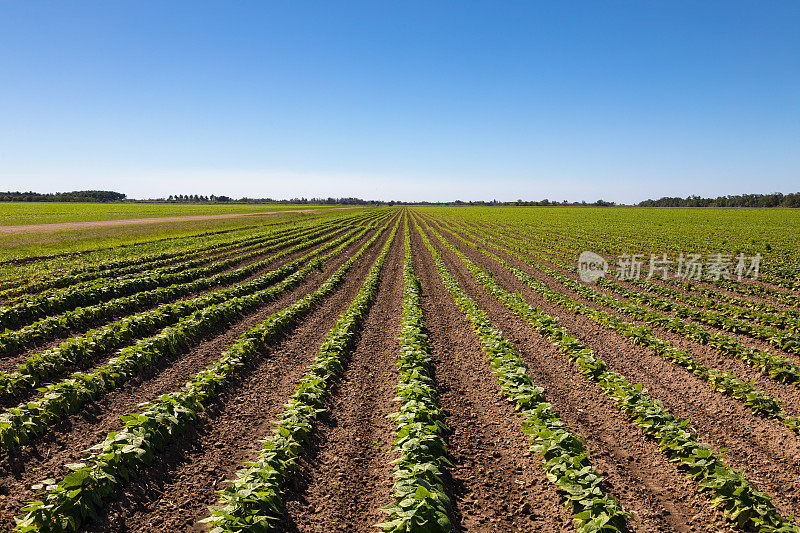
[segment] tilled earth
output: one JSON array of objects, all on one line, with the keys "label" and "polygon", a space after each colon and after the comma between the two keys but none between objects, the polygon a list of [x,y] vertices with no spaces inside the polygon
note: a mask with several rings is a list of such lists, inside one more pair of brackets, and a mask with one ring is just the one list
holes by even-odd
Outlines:
[{"label": "tilled earth", "polygon": [[[412,222],[411,241],[416,273],[422,283],[422,311],[431,352],[438,399],[445,413],[449,465],[444,476],[445,490],[452,503],[449,516],[456,531],[523,531],[566,532],[576,530],[564,497],[547,478],[539,456],[531,450],[519,416],[501,394],[480,343],[439,277],[433,260]],[[218,502],[217,490],[259,452],[261,443],[310,365],[323,338],[356,295],[389,234],[388,230],[349,271],[344,282],[291,330],[248,363],[204,411],[189,431],[159,453],[154,463],[133,480],[124,484],[108,501],[101,515],[85,527],[90,531],[207,531],[208,507]],[[386,417],[397,409],[395,394],[403,289],[403,219],[384,266],[376,297],[343,361],[345,370],[332,383],[331,393],[284,491],[285,512],[278,529],[296,532],[373,532],[386,515],[381,508],[392,501],[395,424]],[[721,512],[710,505],[710,498],[635,427],[624,413],[545,338],[481,287],[460,259],[431,236],[448,269],[520,354],[534,383],[540,386],[569,429],[583,438],[593,466],[605,478],[601,487],[630,513],[629,529],[639,532],[725,532],[734,530]],[[631,382],[641,383],[675,415],[691,420],[689,428],[718,451],[726,447],[726,463],[742,470],[757,487],[770,495],[783,516],[800,513],[800,442],[795,434],[774,420],[754,415],[742,403],[715,391],[688,372],[592,321],[549,302],[494,261],[445,233],[473,262],[491,270],[497,283],[553,317]],[[11,529],[22,505],[37,497],[31,486],[45,478],[59,478],[68,472],[65,465],[80,460],[85,450],[122,426],[119,416],[135,411],[139,403],[180,388],[189,376],[216,360],[244,331],[314,290],[359,247],[366,237],[297,286],[266,305],[212,331],[188,350],[163,359],[151,368],[14,451],[0,455],[0,528]],[[653,333],[688,351],[709,366],[733,371],[779,398],[794,415],[800,408],[798,388],[766,379],[742,363],[723,358],[710,349],[656,328]],[[586,305],[597,307],[536,269],[507,255],[503,258],[554,289]],[[78,368],[90,368],[98,361],[86,361]],[[295,255],[270,266],[275,269]]]}]

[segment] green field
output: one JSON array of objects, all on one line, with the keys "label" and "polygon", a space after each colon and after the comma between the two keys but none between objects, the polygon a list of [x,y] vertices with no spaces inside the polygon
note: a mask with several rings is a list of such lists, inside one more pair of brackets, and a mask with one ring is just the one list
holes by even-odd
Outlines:
[{"label": "green field", "polygon": [[336,206],[309,205],[272,205],[250,204],[187,204],[141,203],[69,203],[47,202],[0,202],[0,225],[17,225],[109,220],[136,218],[243,213],[270,212],[287,210],[331,208]]},{"label": "green field", "polygon": [[477,221],[501,221],[505,224],[530,225],[559,234],[567,234],[578,237],[584,236],[587,241],[596,240],[611,244],[634,241],[647,243],[647,247],[655,252],[664,247],[680,248],[682,252],[704,251],[760,253],[764,256],[782,260],[800,258],[800,210],[768,208],[709,208],[573,207],[544,208],[540,207],[523,208],[515,207],[421,207],[419,211]]},{"label": "green field", "polygon": [[[145,249],[158,247],[157,242],[168,238],[188,237],[205,233],[238,230],[274,223],[284,220],[300,221],[316,218],[330,210],[330,206],[289,205],[285,206],[229,205],[103,204],[9,203],[0,205],[0,215],[14,222],[3,225],[72,222],[192,215],[207,215],[260,212],[265,214],[231,218],[162,222],[140,224],[53,229],[5,233],[0,232],[0,262],[38,256],[46,256],[103,249],[102,256],[109,258],[124,252],[107,249],[136,244]],[[27,275],[29,266],[0,263],[0,277],[14,277]],[[62,258],[50,262],[51,268],[59,268],[68,259]],[[316,213],[291,212],[274,214],[283,211],[294,211],[312,208]],[[40,218],[25,217],[23,213],[28,208]],[[358,211],[332,209],[331,214],[338,211],[344,213]]]},{"label": "green field", "polygon": [[[0,453],[19,461],[19,471],[0,471],[0,530],[60,531],[58,524],[98,531],[151,530],[158,519],[232,533],[252,529],[241,524],[291,522],[315,532],[333,485],[364,496],[352,509],[353,531],[412,532],[486,531],[486,520],[473,509],[498,509],[492,530],[571,533],[678,531],[800,533],[800,463],[800,268],[797,211],[712,209],[409,207],[404,206],[244,217],[249,225],[201,235],[213,226],[174,225],[118,226],[113,236],[32,231],[30,239],[59,236],[51,248],[96,247],[86,253],[34,258],[4,270],[0,280],[0,355],[7,361],[0,378]],[[647,263],[660,255],[702,257],[702,271],[670,267],[648,274]],[[764,259],[757,276],[734,269],[736,253]],[[640,274],[616,268],[624,255],[642,258]],[[718,276],[711,258],[725,253],[731,269]],[[304,491],[301,505],[294,490],[310,479],[319,489]],[[207,507],[185,503],[216,492]],[[142,239],[136,246],[107,247],[127,239]],[[455,487],[482,487],[464,496]],[[602,255],[581,260],[582,250]],[[378,483],[363,485],[366,471]]]},{"label": "green field", "polygon": [[[265,213],[264,217],[257,215],[237,218],[179,221],[124,225],[52,229],[6,233],[0,232],[0,261],[36,256],[76,252],[148,242],[165,238],[184,237],[209,232],[232,230],[275,221],[277,216],[302,219],[318,215],[293,212],[277,215],[276,212],[312,209],[316,211],[334,208],[338,206],[302,205],[197,204],[121,203],[122,204],[9,202],[0,204],[0,226],[43,224],[181,216],[213,215],[239,213]],[[0,275],[10,275],[9,267],[0,265]],[[17,268],[17,274],[25,274]]]}]

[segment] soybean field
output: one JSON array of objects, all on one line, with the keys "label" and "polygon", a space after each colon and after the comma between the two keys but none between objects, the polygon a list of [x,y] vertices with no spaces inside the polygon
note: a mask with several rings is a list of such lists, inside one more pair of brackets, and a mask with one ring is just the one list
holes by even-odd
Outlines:
[{"label": "soybean field", "polygon": [[789,210],[393,206],[262,217],[217,231],[144,236],[111,249],[83,240],[79,250],[13,256],[0,270],[0,530],[24,532],[212,531],[389,532],[510,531],[571,532],[800,532],[800,402],[800,216]]}]

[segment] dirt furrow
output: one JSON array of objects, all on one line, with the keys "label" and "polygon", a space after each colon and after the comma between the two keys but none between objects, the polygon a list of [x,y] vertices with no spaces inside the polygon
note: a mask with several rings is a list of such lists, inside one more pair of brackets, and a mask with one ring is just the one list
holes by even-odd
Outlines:
[{"label": "dirt furrow", "polygon": [[299,462],[299,467],[285,497],[287,515],[283,527],[288,531],[322,531],[375,532],[374,525],[386,517],[379,509],[390,502],[392,490],[391,459],[389,451],[394,439],[394,424],[385,417],[398,407],[393,401],[397,381],[396,360],[399,347],[400,317],[402,311],[403,235],[401,229],[396,236],[385,265],[375,303],[369,311],[356,343],[347,358],[344,374],[333,385],[331,398],[322,417],[315,424],[313,436]]},{"label": "dirt furrow", "polygon": [[[586,317],[575,315],[548,301],[520,282],[497,263],[467,247],[461,249],[475,262],[491,268],[497,281],[508,290],[520,292],[529,303],[560,319],[562,325],[587,346],[602,356],[611,367],[625,376],[631,383],[641,383],[649,390],[652,397],[660,399],[673,414],[691,421],[690,427],[700,439],[709,443],[718,450],[728,448],[725,454],[731,466],[744,469],[747,477],[762,490],[773,496],[773,502],[784,516],[795,514],[800,506],[800,498],[796,497],[798,486],[800,448],[797,435],[775,421],[756,417],[740,402],[710,389],[708,385],[682,369],[612,331],[607,330]],[[547,281],[545,276],[529,267],[527,271],[543,281]]]},{"label": "dirt furrow", "polygon": [[[73,337],[84,335],[91,328],[101,328],[110,323],[130,315],[154,309],[157,306],[142,306],[132,313],[116,316],[106,319],[96,321],[88,327],[77,330],[69,334],[52,338],[40,344],[31,343],[25,351],[18,355],[0,356],[0,371],[12,372],[16,371],[18,366],[31,356],[42,351],[56,348],[63,342]],[[264,275],[268,271],[274,270],[295,259],[309,253],[323,245],[318,245],[311,249],[301,250],[293,253],[272,263],[265,268],[235,283],[240,285]],[[227,283],[212,288],[193,292],[185,296],[169,301],[172,302],[194,299],[206,294],[232,286],[234,283]],[[227,272],[241,268],[262,260],[281,251],[277,251],[250,259],[221,272]],[[102,355],[97,358],[92,358],[81,361],[76,366],[65,369],[65,374],[79,370],[83,370],[92,366]],[[7,406],[7,402],[0,402],[0,405]],[[339,236],[339,232],[331,238]],[[19,402],[25,399],[20,397]],[[57,375],[52,379],[58,379]]]},{"label": "dirt furrow", "polygon": [[[683,336],[660,327],[654,327],[642,321],[636,320],[609,307],[588,300],[577,293],[561,284],[556,280],[525,263],[507,254],[496,252],[505,260],[570,298],[586,305],[616,316],[637,325],[651,328],[654,335],[669,341],[677,348],[689,351],[697,359],[708,367],[731,372],[745,380],[755,382],[758,388],[781,400],[790,414],[800,414],[800,389],[793,384],[780,383],[757,371],[741,360],[723,356],[710,347],[690,340]],[[542,264],[573,280],[578,280],[577,274],[542,260]],[[623,302],[629,302],[629,300],[600,286],[592,285],[594,290]],[[744,343],[754,340],[740,335]],[[486,264],[491,268],[495,268],[491,262]],[[730,332],[721,332],[727,335]]]},{"label": "dirt furrow", "polygon": [[[78,413],[55,425],[52,430],[27,445],[0,458],[0,514],[3,518],[0,527],[7,526],[23,501],[29,500],[36,494],[28,487],[42,479],[61,476],[64,472],[63,465],[78,460],[84,450],[102,440],[108,432],[119,426],[119,416],[136,410],[138,404],[164,393],[180,388],[190,375],[206,367],[245,330],[261,322],[271,314],[312,291],[362,244],[354,244],[324,268],[323,272],[315,273],[299,286],[239,321],[199,343],[189,352],[164,359],[144,373],[104,396]],[[352,279],[365,275],[369,267],[365,263],[355,266],[348,277],[347,286],[353,283]],[[376,248],[386,239],[384,235],[369,249],[368,258],[377,255]],[[326,303],[321,309],[334,309]]]},{"label": "dirt furrow", "polygon": [[445,422],[452,429],[447,439],[451,461],[449,491],[454,504],[453,523],[457,531],[495,531],[526,530],[556,532],[574,531],[574,526],[558,492],[546,477],[538,456],[530,451],[518,417],[511,405],[502,399],[486,357],[474,333],[442,283],[428,251],[414,231],[412,241],[416,272],[423,285],[422,306],[431,352],[434,358],[434,371],[439,393],[439,402],[445,411]]},{"label": "dirt furrow", "polygon": [[[577,368],[547,340],[534,331],[529,324],[508,309],[479,286],[457,257],[444,247],[440,247],[447,265],[490,318],[512,343],[528,365],[531,378],[541,387],[568,427],[584,437],[594,465],[606,477],[605,486],[607,492],[617,498],[633,517],[629,524],[632,530],[642,532],[665,531],[731,531],[720,513],[710,510],[706,498],[695,491],[695,484],[663,456],[655,443],[648,440],[641,433],[600,389],[585,380]],[[502,281],[495,267],[495,279]]]}]

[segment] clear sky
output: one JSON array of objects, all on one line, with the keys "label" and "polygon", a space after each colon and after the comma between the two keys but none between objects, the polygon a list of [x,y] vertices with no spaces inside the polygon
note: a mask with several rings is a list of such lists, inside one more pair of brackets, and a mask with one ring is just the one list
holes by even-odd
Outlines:
[{"label": "clear sky", "polygon": [[736,1],[348,2],[105,2],[20,0],[0,2],[0,190],[66,191],[80,189],[114,189],[137,199],[177,194],[221,194],[256,197],[344,196],[405,200],[597,200],[629,202],[669,195],[709,195],[800,190],[800,1]]}]

